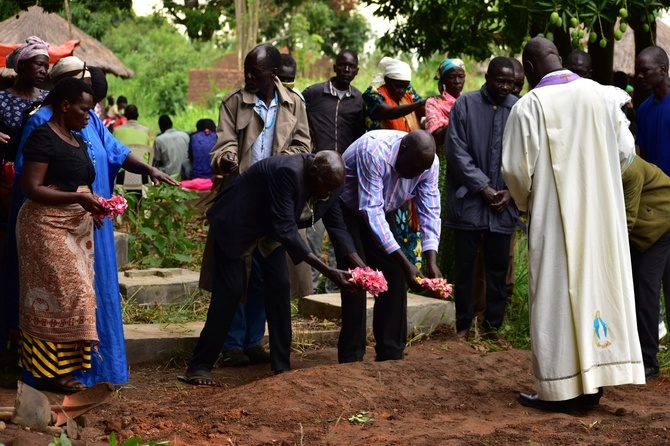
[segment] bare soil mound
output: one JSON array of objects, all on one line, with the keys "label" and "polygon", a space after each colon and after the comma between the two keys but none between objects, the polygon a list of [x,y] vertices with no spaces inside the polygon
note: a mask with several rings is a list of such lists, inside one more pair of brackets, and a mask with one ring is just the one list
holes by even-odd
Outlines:
[{"label": "bare soil mound", "polygon": [[[374,349],[370,349],[363,363],[338,365],[334,347],[293,355],[294,371],[277,376],[272,375],[268,366],[216,369],[213,373],[222,386],[214,388],[199,388],[178,382],[175,377],[183,371],[183,361],[132,367],[130,384],[120,388],[111,400],[83,416],[82,438],[73,445],[108,445],[107,432],[116,431],[121,440],[140,435],[144,444],[150,441],[168,441],[173,445],[476,445],[511,444],[566,445],[570,444],[665,445],[670,443],[670,381],[665,377],[642,386],[623,386],[606,389],[599,408],[576,415],[545,413],[520,406],[517,401],[518,392],[534,390],[530,352],[520,350],[494,351],[458,342],[450,330],[445,329],[422,342],[407,348],[405,361],[374,362]],[[0,434],[0,442],[16,445],[47,445],[52,437],[8,425]],[[0,388],[0,406],[13,405],[15,390]],[[55,403],[57,396],[49,394]]]}]

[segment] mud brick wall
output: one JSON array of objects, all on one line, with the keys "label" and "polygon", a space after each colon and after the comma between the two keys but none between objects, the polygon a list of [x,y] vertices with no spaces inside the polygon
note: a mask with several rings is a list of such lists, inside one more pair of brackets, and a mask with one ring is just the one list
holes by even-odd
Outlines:
[{"label": "mud brick wall", "polygon": [[189,103],[196,103],[202,105],[206,105],[209,98],[216,91],[228,91],[244,85],[244,75],[242,71],[229,69],[191,69],[189,72],[189,82],[187,98]]}]

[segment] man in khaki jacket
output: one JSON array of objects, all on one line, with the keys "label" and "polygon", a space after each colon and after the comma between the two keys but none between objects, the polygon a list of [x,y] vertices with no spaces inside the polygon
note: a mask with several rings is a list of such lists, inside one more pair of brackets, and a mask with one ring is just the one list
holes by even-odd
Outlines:
[{"label": "man in khaki jacket", "polygon": [[[274,125],[274,138],[270,147],[267,140],[263,142],[264,157],[280,154],[311,153],[308,122],[305,108],[298,96],[286,89],[276,76],[276,69],[259,71],[259,67],[264,65],[269,56],[264,56],[271,47],[281,58],[277,49],[268,44],[262,44],[251,51],[245,60],[245,87],[234,90],[222,99],[219,122],[217,129],[217,142],[210,154],[213,171],[235,177],[253,164],[252,146],[264,130],[272,122],[265,122],[255,110],[259,99],[269,105],[273,100],[277,101],[276,121]],[[273,77],[268,77],[271,72]]]},{"label": "man in khaki jacket", "polygon": [[[622,175],[631,254],[637,325],[645,371],[646,380],[658,378],[660,373],[659,364],[656,357],[659,347],[659,326],[658,322],[660,307],[659,297],[661,293],[661,284],[666,263],[670,260],[670,178],[657,166],[647,162],[638,156],[632,162]],[[666,295],[666,306],[669,299]]]},{"label": "man in khaki jacket", "polygon": [[[245,86],[234,90],[224,97],[221,104],[219,122],[217,128],[217,142],[210,153],[213,174],[224,174],[223,187],[256,162],[271,156],[283,154],[311,153],[308,123],[305,108],[299,97],[284,87],[276,76],[281,62],[281,55],[275,47],[269,44],[261,44],[248,53],[244,61]],[[265,332],[265,314],[264,291],[258,257],[260,253],[256,250],[251,257],[251,274],[248,285],[246,302],[240,304],[226,339],[222,341],[224,365],[239,366],[270,362],[270,357],[260,344]],[[213,237],[208,237],[201,273],[200,287],[211,291],[213,287],[212,267],[213,261]],[[287,364],[289,359],[285,358],[279,363]]]}]

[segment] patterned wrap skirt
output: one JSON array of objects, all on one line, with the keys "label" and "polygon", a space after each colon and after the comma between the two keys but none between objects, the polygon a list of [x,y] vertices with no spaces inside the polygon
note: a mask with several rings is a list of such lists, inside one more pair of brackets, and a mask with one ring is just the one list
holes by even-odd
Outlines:
[{"label": "patterned wrap skirt", "polygon": [[78,204],[55,206],[42,204],[29,200],[20,209],[17,225],[17,241],[19,257],[20,298],[19,307],[19,323],[22,333],[20,364],[36,376],[57,375],[89,366],[91,345],[98,343],[95,313],[97,304],[94,288],[93,255],[93,223],[91,215]]}]

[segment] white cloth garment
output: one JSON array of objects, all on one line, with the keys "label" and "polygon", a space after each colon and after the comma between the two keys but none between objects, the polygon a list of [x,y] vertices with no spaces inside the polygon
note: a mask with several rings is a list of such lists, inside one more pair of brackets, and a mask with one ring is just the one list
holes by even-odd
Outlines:
[{"label": "white cloth garment", "polygon": [[598,387],[626,384],[644,384],[645,378],[635,316],[634,297],[621,175],[634,155],[634,141],[621,110],[596,82],[585,79],[578,79],[568,83],[546,86],[532,90],[515,105],[507,122],[503,143],[503,169],[505,181],[519,209],[529,212],[529,276],[531,349],[538,396],[542,400],[559,401],[597,392]]},{"label": "white cloth garment", "polygon": [[374,84],[382,84],[384,81],[384,77],[395,80],[411,82],[412,72],[410,65],[403,61],[384,56],[379,63],[378,67],[384,71],[375,75],[372,82]]}]

